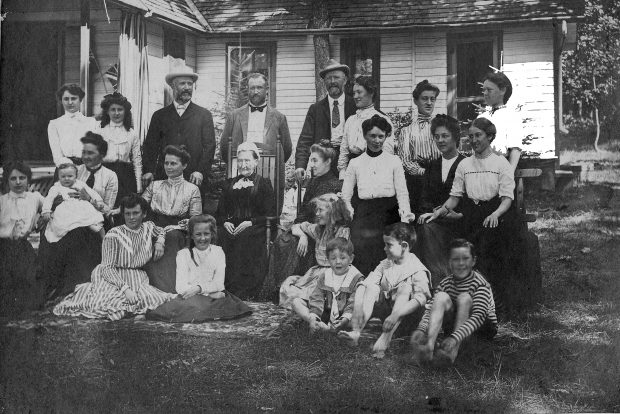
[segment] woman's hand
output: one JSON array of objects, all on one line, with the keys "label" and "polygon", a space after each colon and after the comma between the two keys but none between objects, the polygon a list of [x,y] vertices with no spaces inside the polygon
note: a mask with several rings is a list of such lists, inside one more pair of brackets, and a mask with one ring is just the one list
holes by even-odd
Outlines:
[{"label": "woman's hand", "polygon": [[90,196],[85,188],[81,188],[79,191],[78,196],[80,200],[91,201],[91,197]]},{"label": "woman's hand", "polygon": [[424,213],[418,217],[418,224],[425,224],[433,215],[433,213]]},{"label": "woman's hand", "polygon": [[224,222],[223,226],[224,228],[229,234],[234,235],[235,227],[231,222]]},{"label": "woman's hand", "polygon": [[413,213],[408,213],[401,217],[401,222],[409,224],[410,223],[415,223],[415,214]]},{"label": "woman's hand", "polygon": [[298,255],[302,257],[306,255],[308,251],[308,238],[305,234],[301,236],[300,235],[296,251]]},{"label": "woman's hand", "polygon": [[143,188],[147,188],[153,179],[153,174],[151,173],[146,173],[142,175],[142,184]]},{"label": "woman's hand", "polygon": [[200,187],[203,181],[203,177],[202,173],[195,171],[190,176],[190,180],[189,178],[190,183],[194,184]]},{"label": "woman's hand", "polygon": [[250,221],[243,221],[237,226],[233,233],[234,235],[238,235],[239,234],[248,228],[252,226],[252,222]]},{"label": "woman's hand", "polygon": [[200,286],[196,285],[191,287],[187,290],[178,294],[184,299],[187,299],[192,297],[200,293],[202,291],[201,290]]},{"label": "woman's hand", "polygon": [[129,288],[124,291],[124,294],[129,304],[134,304],[138,302],[138,298],[136,293],[132,290]]},{"label": "woman's hand", "polygon": [[156,261],[163,257],[164,251],[164,244],[160,242],[155,242],[154,247],[153,260]]},{"label": "woman's hand", "polygon": [[493,213],[484,219],[483,223],[483,227],[487,227],[494,228],[498,226],[499,222],[499,217],[496,212]]}]

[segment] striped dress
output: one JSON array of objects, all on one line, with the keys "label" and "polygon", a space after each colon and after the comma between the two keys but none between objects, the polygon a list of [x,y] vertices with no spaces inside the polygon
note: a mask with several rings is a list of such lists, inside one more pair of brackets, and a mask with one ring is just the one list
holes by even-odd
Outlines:
[{"label": "striped dress", "polygon": [[[124,317],[127,313],[142,314],[150,309],[154,309],[177,295],[163,292],[150,285],[147,274],[142,268],[151,258],[153,254],[153,239],[164,241],[164,230],[150,222],[146,222],[137,230],[131,230],[125,225],[113,228],[105,236],[102,249],[102,263],[95,268],[91,275],[91,282],[78,285],[73,293],[69,295],[53,309],[54,315],[83,316],[89,318],[107,318],[111,320],[118,320]],[[138,299],[136,303],[129,304],[124,293],[127,288],[135,292]]]},{"label": "striped dress", "polygon": [[[473,271],[470,275],[462,280],[455,279],[453,275],[449,275],[441,281],[435,290],[436,293],[441,291],[447,293],[454,303],[460,293],[468,293],[472,298],[472,307],[470,312],[470,316],[463,325],[450,334],[450,337],[456,339],[459,343],[470,336],[487,322],[495,328],[498,322],[495,310],[495,304],[490,284],[480,273]],[[420,323],[417,330],[427,333],[429,320],[432,306],[432,301],[427,306],[426,310]]]}]

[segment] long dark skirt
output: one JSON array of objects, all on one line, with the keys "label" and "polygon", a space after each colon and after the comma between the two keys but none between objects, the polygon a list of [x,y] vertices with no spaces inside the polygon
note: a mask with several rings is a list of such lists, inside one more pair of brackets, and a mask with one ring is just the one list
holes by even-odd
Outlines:
[{"label": "long dark skirt", "polygon": [[223,227],[218,227],[218,235],[219,243],[226,255],[226,270],[225,283],[226,289],[235,295],[243,299],[255,298],[259,296],[267,270],[266,242],[266,232],[265,225],[255,225],[246,229],[240,235],[234,236],[230,235]]},{"label": "long dark skirt", "polygon": [[72,292],[76,285],[90,281],[90,277],[93,270],[101,261],[102,240],[99,234],[94,232],[87,227],[80,227],[69,232],[57,242],[49,243],[45,238],[45,229],[42,230],[39,248],[39,257],[40,265],[37,277],[45,288],[47,298],[52,299],[59,296],[64,296]]},{"label": "long dark skirt", "polygon": [[432,274],[432,285],[435,286],[445,277],[450,273],[448,262],[448,254],[447,249],[451,240],[457,237],[459,233],[458,222],[449,222],[441,219],[437,221],[420,225],[416,225],[417,241],[413,251]]},{"label": "long dark skirt", "polygon": [[131,163],[123,162],[116,162],[104,163],[103,165],[117,174],[118,182],[118,192],[114,207],[118,207],[122,198],[130,194],[137,192],[137,185],[134,168]]},{"label": "long dark skirt", "polygon": [[9,316],[16,315],[24,311],[38,308],[41,303],[41,290],[36,278],[36,268],[38,261],[35,251],[31,244],[25,239],[16,240],[4,239],[0,239],[0,315],[5,316]]},{"label": "long dark skirt", "polygon": [[164,254],[158,261],[150,260],[143,268],[146,272],[149,278],[149,284],[167,293],[176,293],[176,257],[178,252],[182,249],[186,247],[187,243],[186,237],[184,232],[180,230],[173,230],[166,232]]},{"label": "long dark skirt", "polygon": [[405,174],[406,183],[409,195],[411,211],[418,217],[421,213],[421,209],[422,195],[426,180],[425,176],[421,175],[413,175]]},{"label": "long dark skirt", "polygon": [[383,234],[384,228],[388,225],[398,222],[400,219],[396,197],[390,197],[365,200],[360,200],[355,212],[351,227],[351,240],[355,249],[355,258],[353,264],[363,275],[367,275],[386,257],[384,249]]},{"label": "long dark skirt", "polygon": [[228,320],[238,318],[252,314],[251,308],[240,299],[228,292],[225,292],[225,297],[218,299],[213,299],[207,296],[197,295],[187,299],[179,298],[174,299],[161,305],[157,308],[146,313],[146,319],[165,321],[175,323],[198,323],[217,320]]},{"label": "long dark skirt", "polygon": [[512,208],[500,218],[498,228],[486,228],[482,225],[485,218],[498,208],[501,202],[499,197],[477,204],[465,196],[462,201],[463,205],[463,228],[462,235],[475,245],[477,254],[477,267],[480,271],[491,284],[498,309],[511,310],[513,302],[518,302],[520,298],[513,298],[512,286],[518,282],[520,265],[519,259],[523,251],[523,245],[519,231],[517,218]]},{"label": "long dark skirt", "polygon": [[264,281],[261,296],[259,297],[277,301],[279,289],[282,283],[288,276],[305,274],[308,269],[316,263],[314,248],[314,243],[309,243],[307,254],[302,257],[298,255],[296,251],[299,238],[295,236],[289,231],[280,234],[275,240],[269,258],[269,266],[268,273]]}]

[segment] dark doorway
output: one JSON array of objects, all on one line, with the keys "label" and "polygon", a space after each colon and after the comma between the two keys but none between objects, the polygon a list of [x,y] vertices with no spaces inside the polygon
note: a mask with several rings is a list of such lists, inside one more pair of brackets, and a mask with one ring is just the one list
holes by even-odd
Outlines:
[{"label": "dark doorway", "polygon": [[47,137],[47,126],[50,120],[58,117],[55,93],[59,85],[59,52],[62,40],[62,29],[59,25],[40,23],[3,23],[1,36],[0,83],[1,92],[0,119],[0,153],[3,162],[10,159],[35,160],[52,160]]}]

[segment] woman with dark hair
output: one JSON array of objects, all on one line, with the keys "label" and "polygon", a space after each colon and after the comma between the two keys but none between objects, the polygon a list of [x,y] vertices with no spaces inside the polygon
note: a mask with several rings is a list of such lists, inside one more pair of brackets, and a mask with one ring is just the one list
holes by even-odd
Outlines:
[{"label": "woman with dark hair", "polygon": [[85,94],[81,87],[76,84],[64,84],[56,93],[57,98],[62,105],[65,113],[60,117],[49,122],[48,131],[48,138],[50,147],[55,165],[72,162],[77,165],[81,164],[81,152],[82,146],[79,139],[84,136],[86,132],[95,130],[97,127],[97,121],[93,118],[84,116],[80,111],[80,106]]},{"label": "woman with dark hair", "polygon": [[[385,227],[398,221],[409,222],[415,218],[410,209],[409,199],[402,164],[397,156],[383,151],[383,145],[392,130],[391,124],[380,115],[375,115],[361,123],[366,143],[365,153],[351,161],[347,169],[342,191],[343,198],[349,207],[354,212],[351,227],[351,238],[356,250],[354,264],[364,275],[368,275],[386,255],[383,249],[382,231]],[[351,199],[356,188],[360,200],[354,211]]]},{"label": "woman with dark hair", "polygon": [[441,154],[440,158],[430,162],[425,171],[423,186],[421,190],[420,211],[417,230],[418,240],[414,250],[418,256],[431,272],[434,281],[438,282],[449,273],[447,258],[445,252],[449,242],[457,236],[459,223],[462,216],[458,210],[432,223],[425,224],[427,219],[431,217],[434,211],[449,197],[457,167],[465,157],[458,152],[457,148],[460,141],[460,128],[457,120],[447,115],[439,114],[431,122],[431,131],[435,145]]},{"label": "woman with dark hair", "polygon": [[345,123],[343,139],[341,143],[338,164],[339,178],[343,181],[350,160],[362,154],[366,149],[366,143],[362,129],[362,123],[366,120],[376,115],[385,119],[390,126],[390,131],[386,137],[384,149],[387,153],[394,154],[394,141],[390,134],[393,129],[390,119],[383,113],[374,108],[374,102],[378,89],[376,84],[372,77],[368,76],[358,76],[353,86],[354,101],[358,109],[355,115],[348,118]]},{"label": "woman with dark hair", "polygon": [[145,267],[152,285],[165,292],[176,293],[175,289],[176,283],[175,277],[177,252],[186,246],[185,233],[187,219],[202,213],[202,205],[200,191],[196,185],[185,180],[183,173],[189,163],[190,157],[184,146],[177,146],[169,145],[164,148],[163,155],[164,159],[163,166],[168,179],[151,182],[142,196],[150,205],[151,213],[150,217],[158,226],[165,227],[166,233],[166,247],[164,255],[160,261],[156,263],[151,262]]},{"label": "woman with dark hair", "polygon": [[485,118],[476,118],[469,130],[470,143],[474,151],[474,155],[465,159],[458,165],[449,198],[426,219],[428,223],[453,214],[455,208],[461,203],[462,219],[461,236],[478,246],[479,258],[477,267],[490,282],[498,299],[498,303],[510,305],[510,294],[509,283],[517,279],[511,276],[518,268],[518,255],[521,251],[517,220],[514,211],[510,209],[514,195],[515,182],[513,169],[505,158],[493,152],[491,145],[495,137],[496,129],[492,122]]},{"label": "woman with dark hair", "polygon": [[20,161],[13,161],[5,164],[3,170],[3,177],[4,185],[9,189],[8,193],[0,196],[0,253],[0,308],[0,315],[13,315],[37,306],[39,298],[39,290],[36,284],[36,269],[37,257],[34,249],[27,239],[29,235],[37,226],[37,220],[43,204],[43,198],[40,193],[27,191],[32,174],[29,166]]},{"label": "woman with dark hair", "polygon": [[274,214],[274,199],[272,183],[269,179],[263,177],[256,173],[256,169],[260,155],[257,146],[250,142],[243,142],[237,148],[237,168],[239,175],[226,181],[223,188],[216,215],[217,221],[221,227],[217,229],[221,244],[226,256],[226,276],[225,281],[226,289],[243,299],[252,298],[259,296],[267,270],[266,243],[266,217]]},{"label": "woman with dark hair", "polygon": [[497,72],[493,73],[489,73],[485,76],[482,88],[486,107],[485,111],[478,116],[486,118],[492,122],[497,130],[496,136],[491,145],[491,147],[496,153],[507,157],[514,170],[516,169],[520,158],[523,138],[523,125],[518,114],[512,109],[506,107],[507,103],[512,94],[512,84],[508,77],[502,72]]},{"label": "woman with dark hair", "polygon": [[428,80],[423,80],[417,84],[412,93],[413,101],[418,111],[414,111],[411,124],[401,129],[399,134],[396,153],[401,159],[405,172],[412,210],[416,214],[420,214],[420,198],[425,179],[424,178],[425,171],[429,166],[431,161],[440,158],[441,154],[434,142],[430,126],[432,116],[439,91],[438,87],[428,82]]},{"label": "woman with dark hair", "polygon": [[[315,215],[312,200],[324,194],[339,193],[342,187],[342,181],[339,180],[332,167],[336,161],[336,150],[326,141],[319,144],[313,144],[310,149],[310,155],[308,165],[311,177],[307,183],[301,206],[301,210],[294,221],[294,225],[305,221],[314,222]],[[280,284],[286,277],[296,274],[303,274],[314,265],[314,246],[310,243],[308,252],[305,256],[301,256],[296,253],[299,238],[293,235],[288,228],[276,237],[270,258],[269,271],[264,283],[262,297],[276,299]]]},{"label": "woman with dark hair", "polygon": [[179,251],[176,258],[176,289],[178,297],[147,313],[147,319],[161,320],[169,322],[188,322],[197,323],[212,320],[222,320],[231,319],[251,314],[250,308],[238,298],[225,291],[225,272],[226,262],[224,253],[221,247],[213,244],[216,240],[217,232],[216,220],[211,215],[200,215],[191,217],[188,223],[189,247]]},{"label": "woman with dark hair", "polygon": [[115,92],[105,96],[101,102],[102,116],[100,127],[97,131],[108,144],[107,155],[103,158],[104,166],[115,172],[118,178],[119,184],[118,200],[131,193],[142,193],[142,160],[140,139],[133,127],[131,110],[132,105],[122,94]]},{"label": "woman with dark hair", "polygon": [[165,231],[151,222],[144,222],[149,207],[145,200],[136,195],[129,195],[122,200],[120,205],[125,221],[125,225],[111,229],[104,238],[101,264],[94,269],[91,276],[91,282],[76,286],[75,291],[54,307],[53,313],[62,316],[81,316],[89,318],[106,318],[112,320],[120,320],[127,314],[144,314],[147,310],[156,308],[163,303],[175,297],[175,295],[163,292],[150,285],[147,273],[141,268],[152,259],[156,261],[162,257],[164,250]]}]

